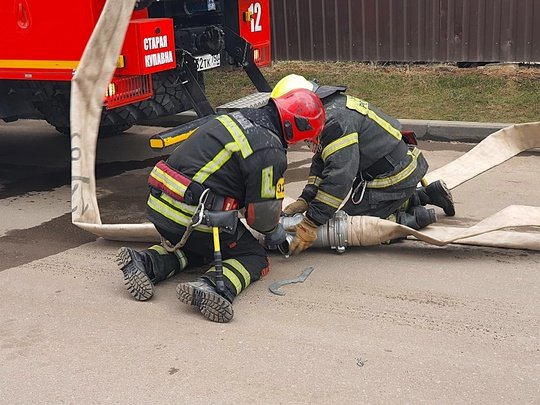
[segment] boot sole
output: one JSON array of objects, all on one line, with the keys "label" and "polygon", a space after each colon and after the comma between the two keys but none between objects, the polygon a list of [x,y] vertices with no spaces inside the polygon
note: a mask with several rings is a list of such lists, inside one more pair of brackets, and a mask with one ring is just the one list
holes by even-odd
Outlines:
[{"label": "boot sole", "polygon": [[151,298],[154,293],[154,287],[152,282],[149,277],[134,264],[130,254],[129,248],[123,247],[117,252],[117,263],[123,273],[124,283],[129,293],[136,299],[140,301],[145,301]]},{"label": "boot sole", "polygon": [[211,321],[221,323],[228,323],[233,317],[234,313],[231,303],[223,297],[218,294],[198,289],[187,283],[182,283],[177,286],[176,291],[178,299],[185,304],[192,305],[198,307],[203,316],[204,316]]},{"label": "boot sole", "polygon": [[450,201],[451,205],[451,206],[446,209],[443,208],[444,213],[448,216],[455,216],[455,210],[454,205],[453,198],[450,192],[450,191],[444,182],[440,181],[435,185],[438,191],[442,194],[444,194],[444,199]]}]

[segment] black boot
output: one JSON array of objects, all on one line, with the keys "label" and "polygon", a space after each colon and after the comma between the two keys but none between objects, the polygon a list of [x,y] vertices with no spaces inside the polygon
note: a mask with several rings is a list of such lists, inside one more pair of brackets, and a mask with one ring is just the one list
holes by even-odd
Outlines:
[{"label": "black boot", "polygon": [[418,201],[422,205],[431,204],[442,208],[447,216],[455,216],[455,209],[453,199],[450,191],[443,180],[437,180],[426,187],[418,188],[415,194],[411,199],[411,205],[418,205],[414,203]]},{"label": "black boot", "polygon": [[128,290],[133,297],[138,300],[143,301],[150,299],[154,293],[154,285],[158,282],[166,279],[187,266],[187,260],[183,252],[179,250],[174,253],[168,253],[162,246],[156,245],[148,249],[139,251],[126,247],[122,247],[117,254],[117,262],[123,273],[124,282]]},{"label": "black boot", "polygon": [[155,277],[153,273],[150,257],[146,251],[137,251],[128,247],[121,247],[117,254],[117,262],[123,273],[124,282],[130,294],[136,299],[140,301],[144,301],[150,299],[153,295],[154,291],[153,280]]},{"label": "black boot", "polygon": [[202,279],[197,280],[199,281],[178,284],[176,290],[178,299],[182,302],[186,304],[198,307],[203,316],[212,321],[220,323],[227,323],[233,318],[234,312],[231,302],[216,291],[215,287]]},{"label": "black boot", "polygon": [[413,229],[418,230],[422,229],[431,224],[436,222],[436,214],[434,209],[428,209],[422,206],[416,206],[411,208],[409,212],[399,212],[397,215],[397,223],[407,226]]}]

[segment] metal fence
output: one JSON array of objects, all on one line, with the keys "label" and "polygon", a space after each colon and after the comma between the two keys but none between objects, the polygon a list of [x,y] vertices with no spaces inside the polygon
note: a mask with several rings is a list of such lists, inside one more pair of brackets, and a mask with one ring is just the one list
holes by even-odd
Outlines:
[{"label": "metal fence", "polygon": [[273,60],[383,61],[409,62],[540,62],[540,0],[271,0],[272,16]]}]

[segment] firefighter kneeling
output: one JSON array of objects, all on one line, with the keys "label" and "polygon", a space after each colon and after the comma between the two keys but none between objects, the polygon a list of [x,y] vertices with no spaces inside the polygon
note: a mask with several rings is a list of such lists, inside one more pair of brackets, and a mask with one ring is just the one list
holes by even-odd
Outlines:
[{"label": "firefighter kneeling", "polygon": [[424,206],[430,204],[442,208],[446,215],[453,216],[455,212],[452,196],[442,179],[424,187],[416,188],[427,172],[428,163],[419,149],[414,145],[408,144],[400,131],[400,123],[366,101],[344,94],[345,87],[321,86],[295,74],[284,77],[279,81],[270,95],[276,98],[293,89],[304,88],[315,92],[321,99],[325,107],[326,121],[319,143],[312,148],[314,154],[307,183],[298,199],[284,209],[285,216],[305,212],[305,218],[296,228],[296,234],[290,246],[291,254],[297,254],[310,247],[316,239],[317,226],[327,223],[340,208],[350,216],[373,216],[394,221],[418,230],[436,222],[435,210]]},{"label": "firefighter kneeling", "polygon": [[[265,235],[268,245],[278,245],[285,240],[286,235],[279,222],[284,191],[284,173],[287,167],[286,149],[288,145],[304,140],[317,140],[325,121],[325,112],[319,97],[307,89],[296,89],[276,98],[262,109],[245,109],[219,116],[200,127],[185,141],[177,147],[168,159],[157,164],[149,176],[150,193],[145,214],[163,238],[163,243],[141,251],[125,247],[119,250],[117,259],[128,290],[134,298],[143,301],[153,297],[155,284],[192,265],[196,266],[213,265],[197,281],[178,284],[176,291],[179,301],[197,307],[206,318],[216,322],[229,322],[233,316],[232,302],[239,293],[268,272],[269,266],[266,250],[238,219],[216,238],[216,227],[221,225],[204,221],[204,211],[210,212],[245,209],[245,217],[250,227]],[[224,287],[222,292],[216,282],[216,263],[212,263],[216,241],[220,249]]]}]

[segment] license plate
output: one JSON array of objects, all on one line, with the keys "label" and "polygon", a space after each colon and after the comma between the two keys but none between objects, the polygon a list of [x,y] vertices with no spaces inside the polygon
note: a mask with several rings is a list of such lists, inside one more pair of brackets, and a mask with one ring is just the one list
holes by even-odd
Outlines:
[{"label": "license plate", "polygon": [[202,71],[218,67],[220,66],[220,57],[219,53],[218,55],[205,54],[205,55],[196,56],[195,58],[197,62],[197,67],[198,71]]}]

